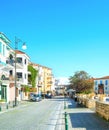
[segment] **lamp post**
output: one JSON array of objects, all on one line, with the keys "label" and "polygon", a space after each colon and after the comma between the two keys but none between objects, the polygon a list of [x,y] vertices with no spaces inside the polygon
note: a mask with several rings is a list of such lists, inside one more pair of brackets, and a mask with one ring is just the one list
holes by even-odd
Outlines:
[{"label": "lamp post", "polygon": [[[17,59],[16,54],[17,56],[16,51],[17,49],[18,51],[18,43],[23,41],[21,41],[21,40],[15,37],[15,106],[17,106],[17,89],[16,91],[17,85],[17,74],[16,69],[17,69],[16,65],[17,63]],[[25,50],[27,48],[25,43],[23,43],[22,48],[23,49]]]}]

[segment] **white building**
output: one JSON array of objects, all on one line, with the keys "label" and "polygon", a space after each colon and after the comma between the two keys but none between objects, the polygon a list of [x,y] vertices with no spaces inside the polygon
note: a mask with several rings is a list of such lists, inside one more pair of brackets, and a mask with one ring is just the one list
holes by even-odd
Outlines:
[{"label": "white building", "polygon": [[[4,100],[5,102],[14,101],[15,101],[15,52],[10,46],[10,42],[11,43],[9,39],[2,33],[0,33],[0,100]],[[28,62],[30,58],[23,52],[17,50],[16,53],[17,60],[16,61],[17,62],[16,65],[17,78],[16,81],[16,96],[18,101],[19,101],[24,98],[24,94],[21,91],[21,85],[28,85]]]},{"label": "white building", "polygon": [[15,92],[13,75],[14,65],[14,54],[15,54],[13,49],[10,46],[10,40],[2,33],[0,33],[0,100],[4,100],[5,102],[9,102],[10,100],[14,100],[15,96],[15,93],[13,92]]},{"label": "white building", "polygon": [[26,98],[23,91],[22,92],[21,87],[26,87],[24,86],[28,85],[28,66],[30,58],[29,57],[26,53],[22,52],[23,51],[16,50],[17,63],[17,67],[16,71],[17,75],[17,87],[18,91],[17,89],[18,92],[16,92],[20,94],[16,94],[19,96],[17,97],[19,101],[20,100],[21,100]]},{"label": "white building", "polygon": [[98,94],[109,94],[109,76],[107,76],[103,77],[94,79],[94,92]]}]

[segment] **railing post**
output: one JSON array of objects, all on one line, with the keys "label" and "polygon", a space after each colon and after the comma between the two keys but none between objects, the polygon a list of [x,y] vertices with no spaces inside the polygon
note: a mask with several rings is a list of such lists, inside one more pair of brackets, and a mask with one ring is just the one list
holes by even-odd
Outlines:
[{"label": "railing post", "polygon": [[68,121],[67,116],[67,112],[65,112],[65,130],[68,130]]}]

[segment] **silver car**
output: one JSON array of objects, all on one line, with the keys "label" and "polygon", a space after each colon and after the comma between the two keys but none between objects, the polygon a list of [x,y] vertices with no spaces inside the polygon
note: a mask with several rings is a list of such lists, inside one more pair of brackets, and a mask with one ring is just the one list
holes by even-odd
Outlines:
[{"label": "silver car", "polygon": [[37,101],[37,102],[42,100],[42,97],[38,94],[33,94],[30,96],[30,100],[33,101]]}]

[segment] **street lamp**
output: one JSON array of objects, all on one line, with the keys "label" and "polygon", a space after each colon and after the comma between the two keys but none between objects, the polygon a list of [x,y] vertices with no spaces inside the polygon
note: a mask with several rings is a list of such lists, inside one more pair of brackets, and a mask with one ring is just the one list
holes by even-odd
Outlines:
[{"label": "street lamp", "polygon": [[[18,43],[23,41],[21,41],[21,40],[15,37],[15,106],[17,106],[17,89],[16,91],[17,85],[17,75],[16,71],[17,67],[16,68],[17,59],[16,54],[17,56],[16,51],[17,49],[18,51]],[[27,48],[25,43],[23,43],[22,48],[23,49],[25,50]]]}]

